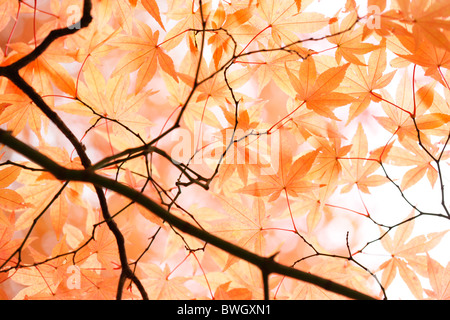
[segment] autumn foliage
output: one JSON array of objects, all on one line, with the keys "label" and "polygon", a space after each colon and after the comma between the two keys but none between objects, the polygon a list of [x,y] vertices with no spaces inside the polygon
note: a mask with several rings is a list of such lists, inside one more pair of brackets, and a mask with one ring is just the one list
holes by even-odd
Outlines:
[{"label": "autumn foliage", "polygon": [[0,297],[6,299],[312,299],[372,298],[381,299],[450,299],[449,231],[450,49],[450,6],[447,0],[370,0],[366,1],[298,0],[181,1],[177,0],[47,0],[0,0]]}]

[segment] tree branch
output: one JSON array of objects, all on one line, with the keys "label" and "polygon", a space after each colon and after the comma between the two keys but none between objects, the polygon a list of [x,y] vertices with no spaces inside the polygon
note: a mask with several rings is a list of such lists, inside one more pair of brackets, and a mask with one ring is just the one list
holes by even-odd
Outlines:
[{"label": "tree branch", "polygon": [[[76,33],[79,29],[87,27],[92,20],[91,12],[92,4],[90,0],[84,0],[83,14],[79,22],[75,25],[69,26],[66,28],[52,30],[42,43],[35,48],[32,52],[8,66],[0,67],[0,76],[6,77],[28,96],[36,105],[57,127],[71,143],[76,150],[80,158],[82,165],[87,169],[91,167],[92,163],[85,151],[85,148],[55,111],[54,112],[33,87],[26,82],[19,74],[19,70],[38,58],[54,41],[64,36]],[[139,280],[134,274],[129,265],[126,253],[125,242],[123,235],[115,222],[110,215],[106,198],[101,187],[95,185],[95,190],[98,198],[104,220],[115,237],[118,248],[122,269],[119,281],[117,295],[117,299],[121,299],[123,288],[123,284],[126,279],[130,279],[135,283],[144,299],[148,299],[147,293]]]},{"label": "tree branch", "polygon": [[143,206],[168,223],[179,230],[206,242],[254,265],[264,272],[267,276],[272,273],[275,273],[310,283],[332,292],[354,299],[374,299],[372,297],[327,279],[290,267],[277,263],[274,259],[260,256],[229,242],[191,224],[177,217],[143,194],[138,191],[109,178],[99,175],[90,169],[80,170],[74,170],[68,169],[58,164],[43,154],[14,137],[5,130],[0,130],[0,142],[31,160],[33,162],[47,170],[57,178],[63,181],[77,181],[91,183],[97,186],[111,190]]}]

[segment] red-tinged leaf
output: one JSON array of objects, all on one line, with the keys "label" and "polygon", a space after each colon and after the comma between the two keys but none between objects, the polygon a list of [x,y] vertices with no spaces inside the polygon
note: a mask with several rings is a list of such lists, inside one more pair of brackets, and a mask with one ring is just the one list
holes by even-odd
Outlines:
[{"label": "red-tinged leaf", "polygon": [[[75,96],[76,92],[75,81],[66,69],[60,63],[69,63],[74,60],[69,56],[64,54],[59,50],[57,45],[53,45],[35,60],[24,68],[25,79],[40,93],[49,95],[48,100],[52,99],[51,95],[55,92],[53,85],[70,96]],[[20,55],[28,54],[32,49],[32,47],[23,43],[17,43],[11,46],[20,53]]]},{"label": "red-tinged leaf", "polygon": [[14,299],[22,300],[25,299],[31,299],[35,296],[42,297],[50,297],[55,293],[57,288],[59,284],[54,282],[54,274],[55,270],[52,266],[48,265],[41,265],[28,268],[21,268],[12,274],[11,279],[12,279],[19,284],[22,285],[22,289],[14,295]]},{"label": "red-tinged leaf", "polygon": [[[183,40],[186,35],[185,30],[190,29],[201,29],[201,17],[200,8],[195,8],[195,9],[188,5],[189,6],[175,7],[174,6],[173,10],[169,11],[167,15],[168,19],[178,21],[175,26],[170,29],[165,36],[164,41],[168,41],[165,45],[166,50],[171,50],[180,44]],[[210,2],[202,3],[202,8],[203,12],[209,12],[210,8]]]},{"label": "red-tinged leaf", "polygon": [[321,192],[314,190],[311,192],[299,195],[299,201],[295,201],[291,206],[295,216],[301,216],[306,215],[308,231],[313,232],[320,222],[324,216],[330,214],[330,208],[322,204]]},{"label": "red-tinged leaf", "polygon": [[246,27],[245,23],[252,17],[252,7],[249,7],[231,12],[227,14],[221,2],[220,2],[217,9],[214,14],[212,22],[212,27],[215,29],[223,28],[226,32],[221,30],[213,33],[208,39],[208,44],[212,44],[213,56],[214,64],[217,69],[221,60],[226,61],[234,51],[234,43],[229,35],[236,34],[240,34],[246,32]]},{"label": "red-tinged leaf", "polygon": [[[266,255],[266,239],[265,237],[267,233],[264,229],[269,225],[271,215],[265,205],[263,200],[259,198],[254,198],[249,208],[243,207],[242,202],[234,199],[218,196],[225,212],[225,221],[218,223],[219,218],[211,222],[211,229],[216,234],[220,235],[225,238],[236,239],[232,241],[241,247],[246,249],[259,255]],[[223,271],[227,270],[230,266],[240,260],[231,254],[223,267]]]},{"label": "red-tinged leaf", "polygon": [[59,191],[62,185],[59,181],[48,182],[52,180],[48,180],[44,183],[34,184],[22,187],[16,190],[21,194],[25,201],[31,205],[26,210],[21,213],[16,222],[16,229],[21,230],[26,228],[30,226],[34,219],[45,209],[52,199]]}]

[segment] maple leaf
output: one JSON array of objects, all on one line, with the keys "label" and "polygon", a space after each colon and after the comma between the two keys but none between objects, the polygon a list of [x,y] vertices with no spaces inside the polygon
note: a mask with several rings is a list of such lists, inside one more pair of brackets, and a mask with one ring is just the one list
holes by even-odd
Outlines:
[{"label": "maple leaf", "polygon": [[307,180],[307,175],[313,164],[318,154],[317,150],[307,152],[294,160],[293,155],[292,141],[290,142],[282,137],[280,144],[279,158],[275,167],[272,167],[275,173],[262,174],[261,178],[256,182],[250,184],[236,191],[260,197],[263,196],[269,196],[269,201],[272,202],[279,198],[283,191],[288,195],[296,197],[301,193],[307,192],[313,189],[316,185]]},{"label": "maple leaf", "polygon": [[[184,62],[180,67],[179,76],[182,81],[176,81],[170,76],[163,72],[163,77],[169,96],[168,101],[173,107],[174,112],[176,111],[184,105],[192,90],[192,84],[193,78],[187,75],[195,74],[195,69],[197,61],[197,55],[187,53],[184,57]],[[206,107],[212,103],[207,104],[208,100],[198,99],[201,101],[190,100],[189,107],[184,110],[182,121],[190,130],[194,130],[196,123],[200,122],[213,127],[220,127],[220,122],[217,118],[217,114],[213,109]],[[157,110],[158,114],[160,114],[161,110]],[[172,116],[172,113],[168,116]]]},{"label": "maple leaf", "polygon": [[298,108],[298,104],[294,99],[289,99],[286,106],[289,113],[292,114],[291,121],[287,122],[285,126],[287,128],[295,135],[300,143],[305,141],[314,136],[325,138],[329,137],[342,139],[345,138],[339,131],[339,130],[335,124],[324,123],[324,118],[314,111],[307,108]]},{"label": "maple leaf", "polygon": [[426,276],[427,257],[419,254],[429,251],[439,243],[447,231],[431,233],[427,235],[420,235],[413,238],[407,242],[412,233],[414,226],[414,219],[404,223],[398,227],[393,238],[386,232],[380,241],[385,250],[391,254],[391,258],[383,263],[378,269],[383,271],[381,282],[386,289],[390,286],[398,271],[401,277],[415,297],[419,299],[423,298],[423,289],[416,272]]},{"label": "maple leaf", "polygon": [[[222,140],[223,145],[218,147],[217,153],[220,155],[227,151],[223,160],[219,168],[219,180],[220,184],[224,183],[235,171],[238,173],[239,177],[246,186],[248,177],[250,172],[256,175],[260,175],[261,169],[270,165],[264,161],[262,153],[266,146],[257,139],[253,137],[247,136],[253,129],[256,129],[259,124],[257,120],[260,111],[258,107],[254,109],[247,108],[240,111],[237,120],[238,125],[235,129],[235,113],[229,110],[224,110],[224,115],[230,126],[221,130],[218,139]],[[232,144],[231,148],[226,149],[228,146],[232,137],[235,142]]]},{"label": "maple leaf", "polygon": [[[254,263],[245,254],[238,259],[224,245],[210,246],[201,235],[212,234],[260,256],[291,263],[297,267],[370,295],[373,284],[390,290],[398,280],[405,283],[416,298],[448,299],[449,264],[434,261],[428,253],[443,242],[445,231],[413,236],[412,216],[404,218],[376,240],[387,252],[387,258],[379,263],[380,283],[375,282],[368,266],[352,261],[318,243],[333,238],[334,229],[326,227],[330,219],[340,219],[333,207],[368,216],[335,203],[334,195],[352,203],[350,190],[376,197],[384,182],[391,180],[377,173],[381,163],[403,169],[398,185],[407,201],[414,186],[427,201],[422,184],[445,183],[450,123],[449,48],[449,8],[447,0],[367,0],[367,6],[352,0],[343,1],[341,10],[331,17],[315,11],[329,8],[323,1],[303,0],[170,1],[146,0],[85,0],[89,13],[82,11],[81,0],[21,1],[0,0],[0,31],[4,31],[6,47],[0,49],[0,124],[15,135],[2,134],[0,148],[8,159],[0,165],[0,264],[9,259],[0,273],[0,297],[22,299],[116,299],[121,270],[117,240],[101,217],[106,207],[91,199],[93,188],[105,188],[107,206],[124,238],[127,256],[151,299],[259,299],[266,297],[301,299],[339,299],[344,297],[307,282],[276,276],[268,278],[268,292],[262,283],[261,271],[272,272],[272,264]],[[113,192],[87,174],[82,176],[91,182],[60,181],[55,177],[71,169],[87,171],[91,154],[98,165],[110,162],[117,150],[121,150],[121,163],[95,172],[115,179],[114,183],[142,193],[183,220],[190,234],[185,234],[121,192]],[[22,88],[10,80],[20,75],[53,111],[44,116]],[[31,159],[40,152],[66,169],[55,173],[40,156],[38,164],[13,158],[6,146]],[[173,143],[179,132],[189,143],[186,162],[177,162],[180,144]],[[137,299],[144,296],[128,279],[122,296],[126,299]],[[69,140],[85,166],[60,143],[59,128]],[[80,288],[73,288],[67,280],[69,267],[78,271]],[[141,156],[147,140],[165,154]],[[8,143],[8,138],[21,140],[34,149]],[[334,250],[351,251],[344,239]],[[22,249],[20,234],[32,231]],[[421,219],[439,214],[418,212]],[[287,218],[291,218],[294,229],[285,228]],[[189,172],[193,178],[187,182],[182,175]],[[364,233],[355,241],[367,241]],[[213,170],[211,180],[204,172]],[[231,146],[220,163],[226,146]],[[190,228],[190,222],[202,229]]]},{"label": "maple leaf", "polygon": [[[400,140],[408,138],[416,141],[418,136],[417,129],[421,130],[421,135],[424,141],[428,139],[425,134],[438,134],[440,130],[447,132],[444,125],[448,124],[449,119],[445,109],[438,109],[443,106],[438,102],[433,83],[428,84],[421,87],[413,94],[409,77],[404,74],[399,82],[394,101],[388,92],[382,89],[383,100],[381,104],[386,116],[373,116],[387,131],[398,136]],[[435,109],[436,105],[435,101],[441,106]],[[435,107],[431,108],[434,103]],[[446,133],[441,134],[446,135]]]},{"label": "maple leaf", "polygon": [[[50,207],[50,213],[53,229],[59,239],[68,216],[67,205],[67,200],[74,204],[85,206],[85,204],[81,199],[83,184],[76,182],[71,182],[67,187],[63,188],[63,183],[47,172],[23,170],[17,180],[24,185],[16,190],[23,196],[25,202],[29,203],[26,209],[22,211],[16,222],[16,229],[21,230],[30,226],[33,221],[52,201],[56,201],[57,205]],[[69,168],[80,169],[83,167],[78,159],[72,160],[66,150],[55,147],[51,147],[43,145],[40,149],[43,153],[55,158],[63,165]],[[57,199],[53,199],[58,195]]]},{"label": "maple leaf", "polygon": [[333,108],[345,105],[349,103],[353,100],[351,96],[338,92],[333,92],[340,84],[343,81],[346,71],[350,64],[346,64],[342,66],[330,68],[318,76],[317,73],[314,58],[310,57],[301,63],[299,71],[299,76],[297,77],[286,67],[289,78],[294,89],[297,94],[295,98],[299,101],[304,102],[307,108],[313,110],[321,115],[335,120],[339,120],[332,111]]},{"label": "maple leaf", "polygon": [[[45,52],[32,62],[22,69],[22,73],[26,81],[35,88],[38,93],[51,96],[47,100],[53,101],[51,95],[54,93],[54,86],[70,96],[75,96],[76,91],[75,82],[67,70],[60,63],[69,63],[73,62],[72,57],[61,53],[61,52],[58,48],[58,41],[49,47]],[[20,58],[29,53],[33,48],[33,47],[24,43],[14,43],[9,46],[16,51],[15,59]]]},{"label": "maple leaf", "polygon": [[[117,293],[117,275],[113,274],[105,274],[105,272],[100,272],[94,267],[83,264],[82,267],[70,265],[77,273],[75,281],[80,281],[71,285],[67,283],[70,279],[61,282],[54,293],[51,297],[39,296],[35,296],[32,298],[37,299],[80,300],[115,300]],[[135,299],[139,297],[128,290],[124,290],[123,297],[125,299]],[[73,276],[68,272],[67,277]]]},{"label": "maple leaf", "polygon": [[19,175],[21,170],[19,167],[11,166],[4,169],[0,170],[0,208],[4,210],[8,210],[8,211],[20,209],[26,207],[25,201],[21,195],[17,192],[13,190],[9,189],[4,189],[15,181]]},{"label": "maple leaf", "polygon": [[267,48],[275,48],[276,44],[270,39],[267,44],[259,44],[259,47],[262,51],[252,57],[252,61],[247,61],[242,58],[243,62],[247,63],[255,68],[255,72],[257,77],[258,93],[261,94],[262,90],[268,85],[270,81],[274,81],[277,86],[287,94],[291,95],[295,95],[291,85],[289,83],[289,78],[286,72],[286,63],[297,60],[297,57],[283,51],[275,50],[263,50]]},{"label": "maple leaf", "polygon": [[120,74],[128,74],[137,70],[136,88],[136,92],[141,91],[154,76],[158,66],[165,72],[172,76],[176,81],[178,78],[172,58],[164,52],[163,48],[158,44],[159,30],[153,32],[149,26],[142,22],[136,21],[136,27],[139,36],[119,36],[109,42],[109,44],[129,52],[119,60],[112,74],[113,77]]},{"label": "maple leaf", "polygon": [[189,280],[188,278],[175,276],[176,277],[170,277],[171,271],[168,265],[165,265],[163,270],[159,265],[149,263],[140,263],[139,266],[143,273],[148,276],[143,281],[143,283],[149,293],[149,298],[153,300],[170,300],[189,299],[190,295],[190,292],[185,285],[185,282]]},{"label": "maple leaf", "polygon": [[432,290],[424,289],[425,293],[432,299],[441,300],[450,300],[450,263],[447,263],[446,267],[441,266],[438,262],[430,257],[427,252],[427,264],[428,276]]},{"label": "maple leaf", "polygon": [[447,2],[442,0],[435,1],[425,0],[420,0],[411,2],[398,0],[397,3],[399,7],[403,20],[412,23],[412,30],[411,32],[417,45],[425,39],[430,40],[434,46],[442,47],[449,51],[450,48],[450,42],[447,33],[450,29],[450,25],[447,18],[450,14],[450,9]]},{"label": "maple leaf", "polygon": [[[254,198],[250,208],[242,207],[243,199],[236,200],[218,195],[225,213],[225,219],[218,218],[211,222],[211,230],[225,238],[236,239],[235,243],[241,247],[261,255],[265,255],[266,245],[265,233],[264,228],[268,226],[271,216],[261,198]],[[227,270],[230,266],[240,260],[230,255],[224,266],[223,271]],[[216,221],[224,221],[219,223]]]},{"label": "maple leaf", "polygon": [[[252,17],[252,7],[251,6],[231,12],[226,12],[221,1],[220,1],[211,21],[212,27],[214,29],[224,29],[215,31],[208,39],[208,44],[212,44],[213,58],[215,67],[218,68],[220,61],[224,58],[224,54],[232,54],[235,47],[234,42],[240,33],[245,33],[247,26],[244,25]],[[232,35],[232,38],[229,36]]]},{"label": "maple leaf", "polygon": [[123,141],[125,135],[128,137],[132,136],[126,128],[129,128],[144,137],[146,135],[145,131],[152,123],[139,112],[147,98],[156,92],[149,90],[134,94],[129,94],[130,80],[130,76],[123,74],[119,74],[114,77],[110,78],[106,81],[104,76],[96,66],[88,61],[85,65],[85,69],[83,73],[86,85],[80,81],[78,89],[78,96],[82,102],[78,101],[58,106],[59,110],[82,115],[92,115],[92,110],[99,114],[92,117],[91,124],[97,123],[99,115],[115,120],[120,121],[123,125],[113,122],[108,123],[107,126],[112,127],[111,132],[115,135],[120,135]]},{"label": "maple leaf", "polygon": [[34,296],[43,297],[48,297],[52,295],[56,290],[59,284],[60,283],[54,283],[54,277],[53,277],[55,269],[52,267],[47,265],[37,266],[27,268],[22,268],[11,274],[11,278],[16,282],[25,287],[21,290],[12,298],[20,300],[33,298]]},{"label": "maple leaf", "polygon": [[357,266],[352,264],[347,261],[341,259],[337,260],[330,261],[326,259],[321,259],[319,263],[317,263],[311,268],[310,272],[314,274],[325,274],[330,279],[346,286],[357,290],[361,292],[365,292],[370,294],[370,290],[368,286],[368,280],[371,276],[369,274]]},{"label": "maple leaf", "polygon": [[[15,230],[15,213],[7,214],[0,211],[0,265],[4,265],[7,259],[10,259],[5,266],[13,265],[13,264],[17,263],[17,257],[10,257],[15,251],[22,243],[22,239],[13,239],[14,234]],[[0,282],[6,279],[6,274],[0,272]]]},{"label": "maple leaf", "polygon": [[49,120],[42,116],[41,110],[27,97],[22,94],[14,93],[7,93],[5,94],[0,94],[0,98],[4,104],[2,108],[2,112],[0,114],[0,124],[7,123],[7,128],[11,131],[13,135],[16,135],[22,131],[26,126],[28,124],[31,130],[41,139],[41,130],[43,126],[46,128]]},{"label": "maple leaf", "polygon": [[389,49],[393,51],[399,58],[392,60],[391,65],[394,67],[404,67],[409,64],[415,64],[421,66],[425,71],[425,75],[432,77],[443,85],[446,86],[445,80],[443,78],[440,69],[443,68],[449,69],[450,65],[450,51],[440,47],[434,46],[428,38],[422,39],[417,45],[414,41],[414,38],[409,35],[399,35],[395,38],[391,39],[387,42]]},{"label": "maple leaf", "polygon": [[[410,139],[404,139],[400,141],[402,147],[393,146],[389,152],[388,163],[400,166],[414,166],[403,175],[400,187],[403,191],[414,185],[426,175],[431,186],[433,186],[436,182],[439,174],[432,164],[434,161],[427,152],[420,147],[416,142]],[[437,147],[433,146],[427,151],[434,155],[438,152]]]},{"label": "maple leaf", "polygon": [[[252,71],[246,68],[241,68],[228,72],[226,76],[227,80],[226,81],[224,73],[218,73],[213,62],[208,63],[203,57],[198,76],[197,82],[201,83],[196,90],[196,102],[201,102],[202,100],[205,104],[205,108],[214,104],[221,105],[229,103],[233,100],[229,87],[236,89],[245,84],[250,78]],[[179,73],[180,79],[188,85],[192,87],[195,82],[195,75]],[[245,93],[236,93],[236,99],[239,100],[243,99],[245,100],[249,99]]]},{"label": "maple leaf", "polygon": [[[186,31],[191,29],[194,30],[202,30],[202,17],[201,12],[211,12],[211,3],[208,1],[202,3],[202,8],[195,8],[187,2],[175,3],[170,4],[174,7],[167,11],[166,15],[168,19],[178,21],[166,34],[164,38],[165,46],[166,50],[171,50],[179,45],[180,43],[186,35]],[[192,36],[189,32],[188,40],[197,43],[196,40],[191,39]]]},{"label": "maple leaf", "polygon": [[[358,290],[362,292],[368,292],[370,291],[367,285],[368,275],[362,270],[346,261],[340,260],[332,261],[328,259],[321,259],[315,261],[313,265],[306,270],[310,273],[319,275],[326,275],[327,278],[332,279],[337,282]],[[299,282],[292,285],[292,289],[286,284],[287,289],[282,292],[288,299],[299,300],[297,299],[318,300],[341,300],[346,298],[343,296],[326,290],[312,284],[301,282]]]},{"label": "maple leaf", "polygon": [[0,2],[0,13],[1,11],[0,19],[0,31],[4,29],[8,24],[10,21],[11,17],[13,17],[17,12],[18,7],[18,3],[4,0]]},{"label": "maple leaf", "polygon": [[154,0],[141,0],[141,2],[144,7],[150,14],[158,23],[162,28],[164,31],[165,29],[165,28],[161,19],[160,12],[157,2]]},{"label": "maple leaf", "polygon": [[347,31],[355,21],[357,17],[357,11],[353,11],[344,18],[339,27],[337,26],[338,22],[335,22],[330,25],[330,34],[338,34],[338,35],[327,38],[328,41],[336,45],[335,57],[338,64],[340,63],[342,58],[351,63],[358,65],[365,65],[365,63],[359,56],[366,54],[376,49],[376,45],[369,43],[363,43],[363,28],[352,28],[351,30]]},{"label": "maple leaf", "polygon": [[318,184],[322,186],[320,190],[322,199],[321,203],[323,205],[328,197],[332,194],[339,184],[339,178],[342,172],[342,168],[341,159],[346,157],[346,155],[350,152],[352,145],[348,145],[342,146],[343,137],[332,137],[328,138],[316,136],[312,136],[308,139],[308,143],[316,150],[319,151],[315,164],[311,170],[310,175]]},{"label": "maple leaf", "polygon": [[229,281],[217,287],[214,293],[214,299],[217,300],[251,300],[252,296],[252,292],[246,288],[235,288],[229,289],[230,284],[231,282]]},{"label": "maple leaf", "polygon": [[297,200],[291,207],[296,216],[301,216],[306,215],[306,223],[308,231],[311,232],[318,226],[321,220],[324,215],[330,214],[329,208],[323,204],[322,194],[318,190],[314,190],[307,193],[300,194]]},{"label": "maple leaf", "polygon": [[384,43],[381,43],[379,49],[374,50],[370,55],[367,64],[367,68],[360,65],[351,64],[349,67],[342,85],[346,88],[345,93],[354,96],[355,100],[351,103],[347,123],[349,123],[364,111],[369,105],[371,101],[378,102],[381,100],[378,94],[374,93],[374,90],[383,88],[389,84],[395,74],[396,70],[393,71],[384,75],[382,74],[386,68],[386,53]]},{"label": "maple leaf", "polygon": [[[300,13],[298,9],[298,2],[297,4],[292,1],[258,0],[257,10],[263,24],[267,24],[267,28],[271,28],[271,36],[275,42],[275,43],[279,45],[292,43],[298,40],[298,33],[311,33],[319,30],[328,24],[328,19],[322,14],[314,12],[303,12],[307,5],[313,1],[302,1]],[[263,30],[264,27],[259,29]]]},{"label": "maple leaf", "polygon": [[87,246],[83,248],[80,252],[80,257],[86,257],[94,255],[103,268],[110,272],[117,266],[121,264],[119,262],[118,251],[117,246],[115,238],[109,229],[105,224],[99,224],[95,230],[94,241],[90,241]]},{"label": "maple leaf", "polygon": [[[53,259],[50,259],[49,263],[23,268],[11,273],[13,280],[21,284],[26,287],[19,291],[15,297],[15,299],[39,299],[52,297],[56,291],[59,284],[66,279],[66,271],[69,264],[66,264],[67,260],[67,257],[58,255],[64,254],[68,250],[64,236],[52,249],[50,257],[57,257]],[[46,260],[47,256],[30,247],[29,249],[36,263],[37,262]]]},{"label": "maple leaf", "polygon": [[375,187],[385,183],[388,181],[385,176],[372,174],[381,167],[376,159],[368,158],[368,143],[366,135],[361,124],[359,124],[357,130],[357,131],[352,140],[352,147],[349,153],[349,161],[341,161],[342,166],[345,168],[342,181],[348,183],[342,188],[341,193],[349,192],[354,185],[356,185],[358,189],[365,193],[370,194],[369,187]]}]

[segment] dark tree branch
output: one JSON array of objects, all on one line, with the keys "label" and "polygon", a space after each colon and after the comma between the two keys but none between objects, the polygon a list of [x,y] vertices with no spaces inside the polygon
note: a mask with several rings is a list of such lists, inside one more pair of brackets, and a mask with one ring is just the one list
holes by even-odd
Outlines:
[{"label": "dark tree branch", "polygon": [[[57,127],[71,143],[76,150],[80,158],[82,164],[86,169],[90,168],[92,164],[85,150],[84,146],[67,126],[57,113],[52,110],[43,99],[19,74],[19,70],[38,58],[53,42],[62,37],[76,33],[80,28],[76,27],[86,28],[92,20],[91,12],[92,4],[90,0],[84,0],[83,14],[79,22],[75,25],[60,29],[52,30],[42,43],[35,48],[32,52],[8,66],[0,67],[0,76],[6,77],[28,96],[36,105]],[[125,240],[122,233],[110,214],[106,198],[101,187],[95,185],[95,190],[98,198],[104,220],[115,237],[118,248],[120,260],[122,268],[117,293],[117,299],[122,298],[123,284],[127,278],[135,283],[144,299],[148,299],[148,296],[143,286],[129,266],[125,245]]]},{"label": "dark tree branch", "polygon": [[138,191],[107,177],[99,175],[90,169],[80,170],[73,170],[65,168],[43,154],[14,137],[4,130],[0,130],[0,142],[31,160],[33,162],[46,169],[58,179],[64,181],[76,181],[90,183],[102,188],[108,189],[128,198],[133,201],[141,205],[152,212],[157,216],[182,232],[186,233],[206,242],[252,264],[259,268],[266,275],[275,273],[310,283],[318,286],[329,291],[337,293],[353,299],[373,299],[372,297],[327,279],[290,267],[278,263],[271,257],[263,257],[244,249],[195,226],[184,220],[172,214],[151,199]]}]

